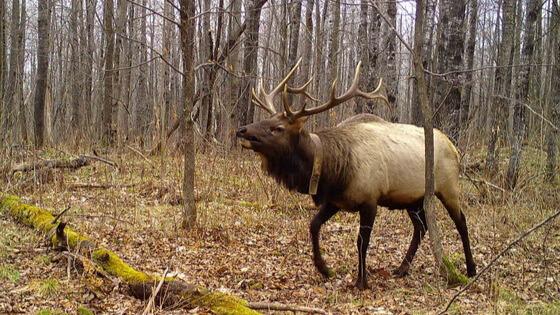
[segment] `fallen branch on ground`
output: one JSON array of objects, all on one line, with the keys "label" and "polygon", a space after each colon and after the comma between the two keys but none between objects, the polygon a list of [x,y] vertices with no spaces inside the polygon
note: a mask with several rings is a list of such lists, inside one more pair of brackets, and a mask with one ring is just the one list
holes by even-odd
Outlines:
[{"label": "fallen branch on ground", "polygon": [[477,274],[475,278],[453,296],[446,306],[446,308],[439,313],[440,315],[446,313],[452,304],[458,297],[458,296],[464,292],[469,288],[488,270],[492,267],[497,260],[507,252],[515,245],[527,236],[554,219],[560,215],[560,209],[558,211],[544,220],[528,230],[523,233],[510,243],[497,255]]},{"label": "fallen branch on ground", "polygon": [[117,168],[117,164],[115,162],[102,158],[96,156],[82,155],[77,158],[70,160],[62,160],[58,159],[54,160],[44,160],[31,163],[23,164],[15,166],[11,170],[12,175],[17,172],[25,172],[42,170],[47,169],[68,169],[75,170],[80,168],[86,166],[90,165],[92,161],[99,161]]},{"label": "fallen branch on ground", "polygon": [[[64,248],[69,251],[77,251],[82,255],[87,257],[108,274],[119,279],[129,287],[130,294],[136,298],[145,299],[150,297],[156,285],[161,281],[163,277],[151,275],[137,270],[125,262],[115,253],[97,244],[89,238],[59,224],[53,224],[54,216],[48,211],[38,207],[22,203],[18,197],[10,195],[0,198],[0,211],[10,215],[21,223],[31,226],[44,233],[53,233],[49,240],[54,248]],[[169,277],[163,279],[163,285],[156,297],[156,303],[165,306],[180,306],[188,308],[200,307],[209,309],[216,314],[260,314],[248,307],[248,302],[234,296],[219,292],[213,292],[205,288],[193,285]]]},{"label": "fallen branch on ground", "polygon": [[136,186],[136,184],[106,184],[86,183],[73,183],[75,184],[71,184],[67,187],[71,190],[86,189],[100,189],[119,188],[128,188]]},{"label": "fallen branch on ground", "polygon": [[308,313],[327,314],[327,312],[321,309],[316,308],[299,306],[293,305],[289,305],[278,303],[272,303],[260,302],[258,303],[249,303],[248,306],[253,309],[259,310],[278,311],[302,312]]}]

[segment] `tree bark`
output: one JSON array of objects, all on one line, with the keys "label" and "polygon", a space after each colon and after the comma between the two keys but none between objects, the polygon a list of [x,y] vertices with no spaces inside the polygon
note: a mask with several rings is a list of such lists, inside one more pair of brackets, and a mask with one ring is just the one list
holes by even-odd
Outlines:
[{"label": "tree bark", "polygon": [[[470,9],[468,37],[466,52],[466,65],[467,69],[472,69],[474,65],[474,57],[476,45],[476,37],[478,10],[478,0],[470,0]],[[460,126],[459,137],[461,137],[468,126],[467,126],[471,102],[471,98],[473,83],[473,71],[468,71],[465,75],[465,80],[463,86],[463,92],[461,95],[461,102],[459,118]]]},{"label": "tree bark", "polygon": [[551,24],[556,26],[555,30],[550,38],[554,46],[555,55],[554,58],[554,62],[555,66],[552,70],[551,91],[550,119],[557,128],[549,128],[547,135],[547,157],[546,180],[552,183],[556,182],[557,172],[558,141],[560,133],[558,128],[560,128],[560,7],[558,0],[554,0],[552,8]]},{"label": "tree bark", "polygon": [[79,67],[80,65],[79,37],[78,32],[78,13],[81,8],[81,0],[72,0],[71,4],[70,21],[69,27],[70,29],[70,40],[71,54],[70,58],[71,74],[71,88],[70,97],[71,119],[71,129],[75,138],[74,140],[79,140],[81,137],[81,110],[80,106],[81,102],[80,95],[81,80],[80,75],[81,72]]},{"label": "tree bark", "polygon": [[[466,4],[466,0],[443,0],[440,5],[441,11],[441,20],[439,25],[442,36],[438,45],[438,70],[442,72],[456,71],[461,69],[463,65],[464,35],[463,33]],[[436,100],[436,104],[443,104],[442,109],[436,113],[436,126],[442,128],[456,144],[458,138],[458,134],[460,127],[459,117],[460,113],[462,76],[459,72],[446,76],[447,82],[441,80],[438,84],[438,92],[439,96]]]},{"label": "tree bark", "polygon": [[432,109],[429,103],[428,93],[425,79],[421,53],[423,48],[424,30],[425,0],[416,0],[416,13],[415,20],[413,61],[418,95],[418,103],[421,107],[423,119],[425,143],[425,191],[423,207],[425,211],[432,250],[434,256],[436,268],[447,277],[443,262],[443,250],[441,240],[440,232],[435,219],[434,207],[432,205],[432,201],[434,193],[434,145],[433,134]]},{"label": "tree bark", "polygon": [[242,85],[240,98],[237,111],[240,116],[237,127],[253,122],[254,110],[254,105],[251,101],[251,90],[255,85],[255,78],[257,75],[257,63],[259,36],[260,19],[262,6],[266,3],[266,0],[250,0],[247,16],[247,29],[245,33],[244,52],[243,68],[245,77]]},{"label": "tree bark", "polygon": [[19,0],[12,0],[12,9],[10,33],[11,40],[10,45],[10,51],[9,66],[7,78],[7,82],[3,101],[4,107],[2,111],[0,131],[0,142],[3,143],[9,142],[13,137],[13,124],[17,108],[14,103],[17,85],[19,54],[20,40],[19,36],[20,24],[20,4]]},{"label": "tree bark", "polygon": [[113,111],[113,73],[114,39],[113,16],[114,5],[113,4],[113,0],[106,0],[104,3],[104,17],[103,21],[105,33],[105,49],[104,72],[104,92],[102,117],[102,140],[108,145],[113,145],[113,139],[112,121]]},{"label": "tree bark", "polygon": [[186,229],[190,229],[196,225],[197,215],[194,192],[195,154],[193,123],[191,116],[192,108],[194,101],[194,70],[193,65],[194,59],[195,27],[194,21],[195,9],[195,5],[194,0],[180,0],[181,13],[180,14],[180,26],[181,44],[183,56],[183,80],[185,123],[184,146],[183,145],[184,154],[183,195],[183,213],[182,226]]},{"label": "tree bark", "polygon": [[515,15],[514,6],[514,0],[503,0],[502,7],[502,38],[499,46],[493,93],[488,114],[488,121],[491,129],[491,133],[487,148],[486,165],[486,170],[491,174],[496,174],[498,167],[498,158],[497,143],[499,134],[504,125],[503,121],[497,119],[503,116],[507,103],[502,96],[506,96],[509,82],[507,81],[508,71],[512,71],[506,66],[509,65],[513,41],[513,19]]},{"label": "tree bark", "polygon": [[[523,145],[526,129],[526,108],[520,103],[530,103],[529,92],[531,73],[535,67],[529,67],[525,66],[520,68],[516,91],[516,102],[514,103],[513,132],[513,137],[511,145],[511,152],[506,179],[506,183],[509,188],[513,190],[517,183],[522,155]],[[521,58],[521,64],[530,64],[534,61],[535,25],[540,7],[540,1],[536,0],[528,0],[525,18],[525,33]]]},{"label": "tree bark", "polygon": [[41,148],[44,144],[44,134],[45,118],[44,114],[45,104],[45,97],[47,86],[47,82],[49,62],[49,30],[50,8],[49,0],[38,0],[38,35],[37,58],[36,88],[34,106],[34,132],[35,148]]},{"label": "tree bark", "polygon": [[[396,123],[399,119],[399,113],[397,100],[398,92],[397,93],[398,85],[398,78],[396,54],[396,37],[388,26],[385,29],[385,46],[384,44],[385,52],[386,71],[385,78],[385,83],[388,91],[386,92],[390,107],[389,120]],[[397,5],[397,1],[389,1],[387,4],[387,17],[392,26],[396,26]]]}]

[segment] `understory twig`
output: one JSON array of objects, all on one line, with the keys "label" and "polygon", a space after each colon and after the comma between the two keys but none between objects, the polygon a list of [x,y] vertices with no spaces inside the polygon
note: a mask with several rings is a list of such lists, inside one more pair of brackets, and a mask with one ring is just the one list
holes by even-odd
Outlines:
[{"label": "understory twig", "polygon": [[475,278],[453,296],[448,303],[445,308],[438,314],[440,315],[445,313],[456,299],[464,292],[469,288],[487,271],[492,267],[497,260],[507,252],[515,245],[527,236],[533,232],[546,224],[554,219],[560,215],[560,209],[558,211],[544,220],[523,233],[510,243],[498,254],[477,274]]},{"label": "understory twig", "polygon": [[159,292],[160,291],[168,272],[168,268],[166,268],[161,279],[158,284],[155,290],[156,291],[153,291],[151,296],[146,307],[143,312],[142,315],[148,315],[151,310],[154,304],[155,300],[156,297]]},{"label": "understory twig", "polygon": [[248,303],[248,307],[255,310],[264,310],[285,311],[302,312],[311,313],[324,314],[328,314],[326,311],[318,308],[306,307],[303,306],[289,305],[279,303],[257,302],[252,303]]}]

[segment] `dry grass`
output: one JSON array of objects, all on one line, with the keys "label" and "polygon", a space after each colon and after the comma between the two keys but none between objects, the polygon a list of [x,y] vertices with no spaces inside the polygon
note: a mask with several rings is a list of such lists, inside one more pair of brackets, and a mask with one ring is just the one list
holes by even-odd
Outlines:
[{"label": "dry grass", "polygon": [[[307,226],[315,211],[307,197],[287,192],[262,173],[256,157],[245,152],[224,156],[218,152],[197,156],[196,194],[200,228],[186,233],[179,228],[181,219],[180,194],[182,161],[175,157],[153,157],[151,164],[129,151],[108,155],[121,166],[118,171],[99,163],[73,172],[54,171],[40,176],[40,184],[30,175],[17,174],[8,181],[5,189],[24,197],[29,201],[59,211],[70,205],[72,209],[62,218],[74,227],[114,250],[133,265],[157,274],[169,267],[173,274],[189,282],[234,293],[251,301],[271,301],[319,307],[338,314],[381,313],[432,313],[442,308],[458,288],[448,289],[435,277],[428,242],[422,244],[408,278],[396,279],[389,276],[390,271],[398,266],[407,248],[412,228],[407,216],[399,211],[380,210],[375,225],[368,258],[371,290],[357,291],[352,286],[357,266],[356,238],[359,219],[355,214],[339,213],[322,229],[322,245],[327,261],[336,272],[335,278],[323,280],[312,265]],[[94,283],[74,269],[71,279],[67,279],[65,259],[53,261],[54,254],[33,252],[42,242],[31,231],[17,226],[6,217],[0,217],[1,227],[11,232],[0,236],[0,256],[11,271],[15,265],[21,276],[17,281],[0,282],[8,294],[0,298],[0,312],[6,309],[32,312],[45,307],[52,307],[73,313],[83,304],[101,313],[125,312],[134,313],[143,310],[142,302],[127,297],[124,290],[109,282]],[[556,301],[560,298],[560,222],[555,222],[526,239],[509,253],[452,307],[452,313],[512,313],[551,314],[560,307]],[[491,188],[478,188],[467,180],[462,182],[465,208],[475,259],[480,269],[514,237],[543,219],[558,207],[560,192],[558,185],[543,184],[544,154],[540,150],[529,148],[525,156],[519,190],[505,194]],[[445,249],[461,271],[465,270],[460,240],[451,221],[439,205],[437,214],[442,226]],[[46,303],[35,290],[21,290],[40,279],[58,279],[60,292]],[[81,188],[75,184],[113,184],[111,189]],[[40,157],[64,157],[64,153],[52,149]],[[481,155],[471,155],[464,162],[480,161]],[[13,160],[29,160],[30,155],[22,154]],[[475,172],[471,176],[482,179],[483,174]]]}]

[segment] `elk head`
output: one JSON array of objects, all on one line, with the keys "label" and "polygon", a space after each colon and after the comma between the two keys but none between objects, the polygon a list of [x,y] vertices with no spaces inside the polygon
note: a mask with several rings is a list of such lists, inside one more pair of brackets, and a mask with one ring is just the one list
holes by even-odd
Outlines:
[{"label": "elk head", "polygon": [[[294,75],[301,62],[301,57],[296,64],[274,89],[270,93],[266,93],[261,85],[258,90],[258,94],[252,89],[252,101],[271,115],[269,118],[239,128],[236,134],[242,146],[266,156],[271,156],[293,152],[291,148],[298,144],[303,127],[309,116],[326,111],[355,97],[360,97],[368,99],[381,99],[388,103],[387,98],[380,93],[382,83],[381,79],[376,89],[372,92],[363,92],[358,88],[361,64],[357,65],[354,78],[350,87],[344,94],[336,97],[336,79],[332,84],[329,100],[313,108],[306,108],[305,102],[299,111],[293,111],[289,99],[289,94],[300,94],[311,101],[319,102],[319,100],[310,95],[306,90],[312,79],[308,80],[303,86],[295,88],[287,85],[288,80]],[[273,99],[282,92],[283,112],[277,112],[274,105]]]}]

